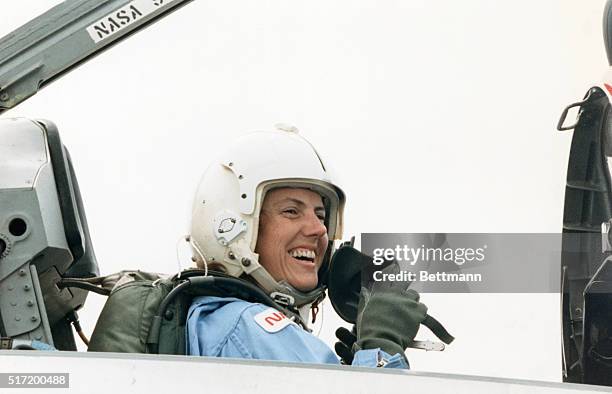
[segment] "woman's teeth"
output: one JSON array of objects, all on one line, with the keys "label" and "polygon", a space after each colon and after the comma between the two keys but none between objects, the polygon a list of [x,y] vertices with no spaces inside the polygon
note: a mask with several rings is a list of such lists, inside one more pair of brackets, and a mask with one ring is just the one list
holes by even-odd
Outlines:
[{"label": "woman's teeth", "polygon": [[290,256],[295,258],[298,259],[303,260],[314,261],[314,260],[316,256],[315,252],[313,250],[303,249],[294,249],[289,252]]}]

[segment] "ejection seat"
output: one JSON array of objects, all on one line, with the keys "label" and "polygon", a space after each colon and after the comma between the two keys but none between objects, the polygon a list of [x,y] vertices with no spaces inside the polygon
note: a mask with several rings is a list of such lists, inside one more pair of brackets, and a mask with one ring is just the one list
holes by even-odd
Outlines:
[{"label": "ejection seat", "polygon": [[[601,87],[592,87],[583,100],[566,108],[558,127],[559,130],[574,130],[568,166],[563,223],[562,286],[563,358],[563,379],[568,382],[611,385],[610,362],[606,360],[612,356],[608,331],[612,328],[612,315],[609,311],[612,303],[612,281],[610,277],[612,266],[608,261],[612,250],[609,237],[609,224],[612,217],[612,185],[608,163],[612,157],[612,108],[608,97]],[[564,127],[563,122],[570,107],[579,107],[578,119],[574,126]]]},{"label": "ejection seat", "polygon": [[50,120],[0,119],[0,336],[7,339],[2,341],[3,348],[9,348],[14,340],[36,340],[47,343],[61,350],[77,350],[70,324],[77,319],[74,312],[83,306],[88,292],[77,288],[64,288],[58,284],[62,277],[85,278],[100,274],[92,246],[78,184],[68,151],[62,143],[56,126]]},{"label": "ejection seat", "polygon": [[[605,47],[610,68],[601,83],[589,89],[582,101],[570,105],[564,110],[557,126],[558,130],[574,130],[568,164],[563,220],[561,297],[562,305],[562,332],[563,380],[567,382],[593,384],[612,386],[612,184],[612,0],[608,0],[604,9],[603,28]],[[577,122],[570,126],[563,125],[571,108],[578,108]]]}]

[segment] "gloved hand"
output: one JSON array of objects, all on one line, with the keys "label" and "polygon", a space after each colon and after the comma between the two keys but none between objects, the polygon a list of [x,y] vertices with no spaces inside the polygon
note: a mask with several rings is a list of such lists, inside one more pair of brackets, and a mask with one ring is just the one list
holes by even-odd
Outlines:
[{"label": "gloved hand", "polygon": [[[364,349],[372,349],[379,348],[391,355],[398,353],[404,356],[405,349],[411,344],[427,314],[427,307],[419,301],[419,293],[409,288],[410,282],[404,281],[373,281],[370,276],[367,286],[363,286],[361,290],[356,325],[356,333],[357,339],[353,346],[353,352]],[[393,263],[382,270],[383,274],[399,273],[400,269],[398,263]]]},{"label": "gloved hand", "polygon": [[338,328],[335,333],[336,337],[340,340],[336,342],[334,348],[337,355],[341,358],[341,362],[346,365],[351,365],[354,357],[353,346],[357,339],[355,329],[355,325],[351,331],[343,327]]}]

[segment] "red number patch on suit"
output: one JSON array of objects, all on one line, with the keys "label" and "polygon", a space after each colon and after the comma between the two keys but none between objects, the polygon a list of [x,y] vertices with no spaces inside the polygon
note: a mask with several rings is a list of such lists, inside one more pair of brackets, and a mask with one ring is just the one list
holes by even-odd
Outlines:
[{"label": "red number patch on suit", "polygon": [[254,318],[257,324],[262,327],[266,331],[272,333],[278,332],[284,328],[293,323],[285,315],[278,311],[272,308],[268,308],[268,309],[264,311],[257,314]]}]

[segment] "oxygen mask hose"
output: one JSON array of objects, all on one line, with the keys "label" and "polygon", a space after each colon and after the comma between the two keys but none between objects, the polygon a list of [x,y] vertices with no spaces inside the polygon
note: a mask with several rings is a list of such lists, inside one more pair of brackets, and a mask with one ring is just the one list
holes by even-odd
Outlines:
[{"label": "oxygen mask hose", "polygon": [[1,259],[3,254],[5,251],[7,246],[5,241],[4,240],[0,238],[0,259]]}]

